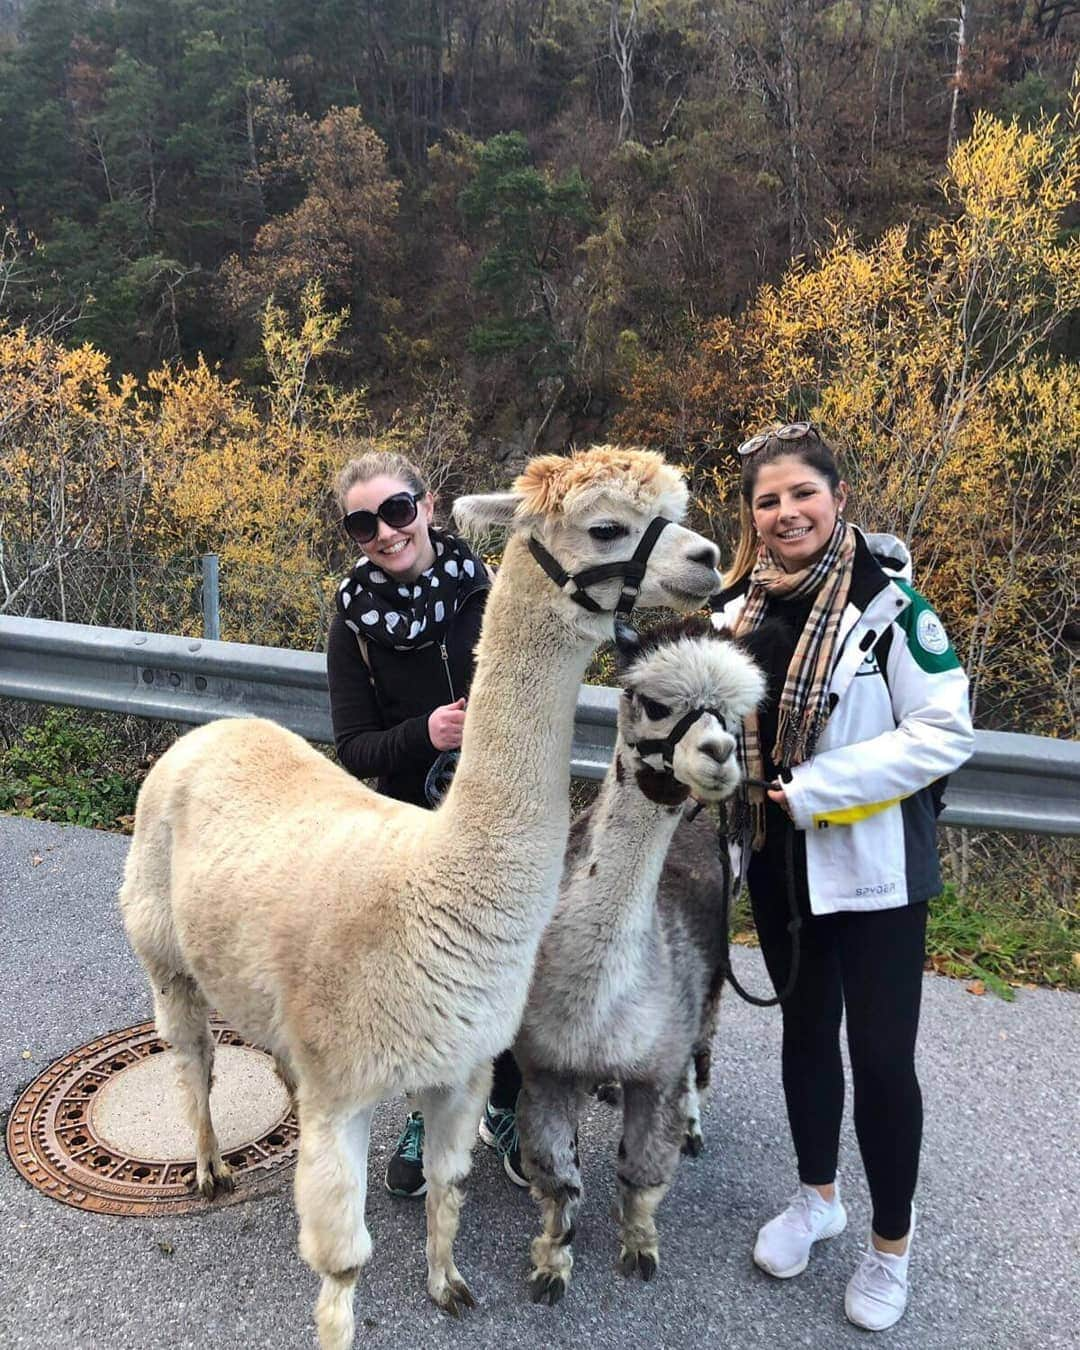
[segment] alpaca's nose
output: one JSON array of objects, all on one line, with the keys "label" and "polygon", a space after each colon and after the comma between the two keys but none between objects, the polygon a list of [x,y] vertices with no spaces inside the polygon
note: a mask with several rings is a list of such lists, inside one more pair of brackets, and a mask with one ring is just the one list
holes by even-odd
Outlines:
[{"label": "alpaca's nose", "polygon": [[726,763],[731,757],[735,743],[729,738],[724,742],[706,741],[700,746],[701,752],[721,765]]},{"label": "alpaca's nose", "polygon": [[701,546],[689,555],[689,561],[711,568],[715,568],[719,561],[719,548],[708,541],[703,541]]}]

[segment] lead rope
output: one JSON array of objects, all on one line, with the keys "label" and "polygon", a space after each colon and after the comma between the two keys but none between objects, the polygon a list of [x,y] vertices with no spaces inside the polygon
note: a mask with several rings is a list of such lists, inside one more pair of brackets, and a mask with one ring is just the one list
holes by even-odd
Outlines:
[{"label": "lead rope", "polygon": [[783,990],[771,998],[762,998],[747,992],[739,982],[732,967],[730,949],[730,909],[732,894],[732,871],[727,836],[722,829],[717,833],[723,876],[721,912],[721,929],[723,936],[722,974],[741,998],[749,1004],[759,1007],[771,1007],[784,1002],[794,989],[798,977],[801,954],[801,934],[802,920],[796,899],[794,872],[794,828],[786,829],[785,848],[785,865],[789,914],[788,930],[791,940],[791,959],[788,979]]}]

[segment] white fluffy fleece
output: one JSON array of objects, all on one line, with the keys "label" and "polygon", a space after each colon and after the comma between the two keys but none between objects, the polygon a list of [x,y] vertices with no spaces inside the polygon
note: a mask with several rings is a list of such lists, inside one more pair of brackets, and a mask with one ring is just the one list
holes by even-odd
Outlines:
[{"label": "white fluffy fleece", "polygon": [[[618,517],[625,514],[625,505],[607,484],[599,483],[574,492],[572,509],[573,515],[579,520],[598,517],[606,511]],[[658,515],[679,523],[685,517],[689,504],[689,492],[685,482],[678,481],[659,491],[650,499],[641,503],[642,516],[646,520]]]},{"label": "white fluffy fleece", "polygon": [[734,720],[740,720],[760,704],[765,692],[765,678],[749,656],[733,642],[719,637],[709,643],[697,638],[685,637],[644,654],[629,667],[621,680],[625,687],[672,706],[695,707],[704,705],[719,708],[730,731]]}]

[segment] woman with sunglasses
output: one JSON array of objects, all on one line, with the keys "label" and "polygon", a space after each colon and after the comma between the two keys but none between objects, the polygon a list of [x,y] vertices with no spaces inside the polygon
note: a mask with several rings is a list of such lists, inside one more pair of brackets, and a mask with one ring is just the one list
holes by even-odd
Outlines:
[{"label": "woman with sunglasses", "polygon": [[[345,531],[361,556],[339,587],[327,645],[328,682],[336,748],[341,764],[358,778],[375,779],[378,791],[422,807],[435,806],[452,770],[462,738],[467,693],[473,676],[473,659],[490,582],[486,567],[461,538],[433,526],[434,497],[417,466],[399,454],[372,451],[348,462],[337,476],[336,495]],[[496,1060],[490,1098],[480,1125],[481,1138],[499,1151],[508,1177],[523,1187],[514,1109],[521,1077],[508,1050]],[[422,1169],[423,1119],[412,1113],[386,1170],[386,1188],[398,1196],[421,1196],[427,1191]]]},{"label": "woman with sunglasses", "polygon": [[787,987],[793,964],[790,905],[798,909],[800,956],[793,987],[783,1002],[782,1080],[801,1184],[785,1209],[758,1232],[753,1257],[759,1268],[782,1280],[806,1269],[814,1242],[840,1234],[847,1221],[836,1174],[844,1089],[839,1034],[845,1012],[854,1091],[854,1122],[873,1209],[869,1243],[846,1289],[845,1312],[858,1326],[879,1331],[896,1323],[906,1308],[923,1105],[913,1062],[924,962],[927,901],[942,889],[934,832],[940,794],[933,785],[968,759],[973,743],[966,678],[935,612],[910,583],[910,555],[898,538],[864,533],[843,519],[848,492],[831,449],[811,423],[772,428],[741,445],[741,535],[724,590],[714,599],[714,623],[742,634],[754,629],[767,654],[770,694],[765,707],[743,725],[742,749],[747,775],[773,787],[749,789],[748,823],[739,858],[770,978],[778,993]]}]

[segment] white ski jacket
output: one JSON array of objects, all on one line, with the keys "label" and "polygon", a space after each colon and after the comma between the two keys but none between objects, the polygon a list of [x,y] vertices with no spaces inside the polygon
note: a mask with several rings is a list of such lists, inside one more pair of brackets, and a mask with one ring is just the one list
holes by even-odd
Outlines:
[{"label": "white ski jacket", "polygon": [[[906,545],[891,535],[859,535],[848,603],[841,621],[829,695],[832,710],[813,757],[781,775],[795,828],[806,832],[807,879],[812,913],[892,908],[929,899],[942,889],[935,833],[935,804],[929,786],[965,763],[974,748],[966,676],[932,607],[910,584],[911,562]],[[720,628],[732,628],[746,600],[747,578],[713,598],[713,623]],[[734,875],[739,876],[743,840],[735,846]]]}]

